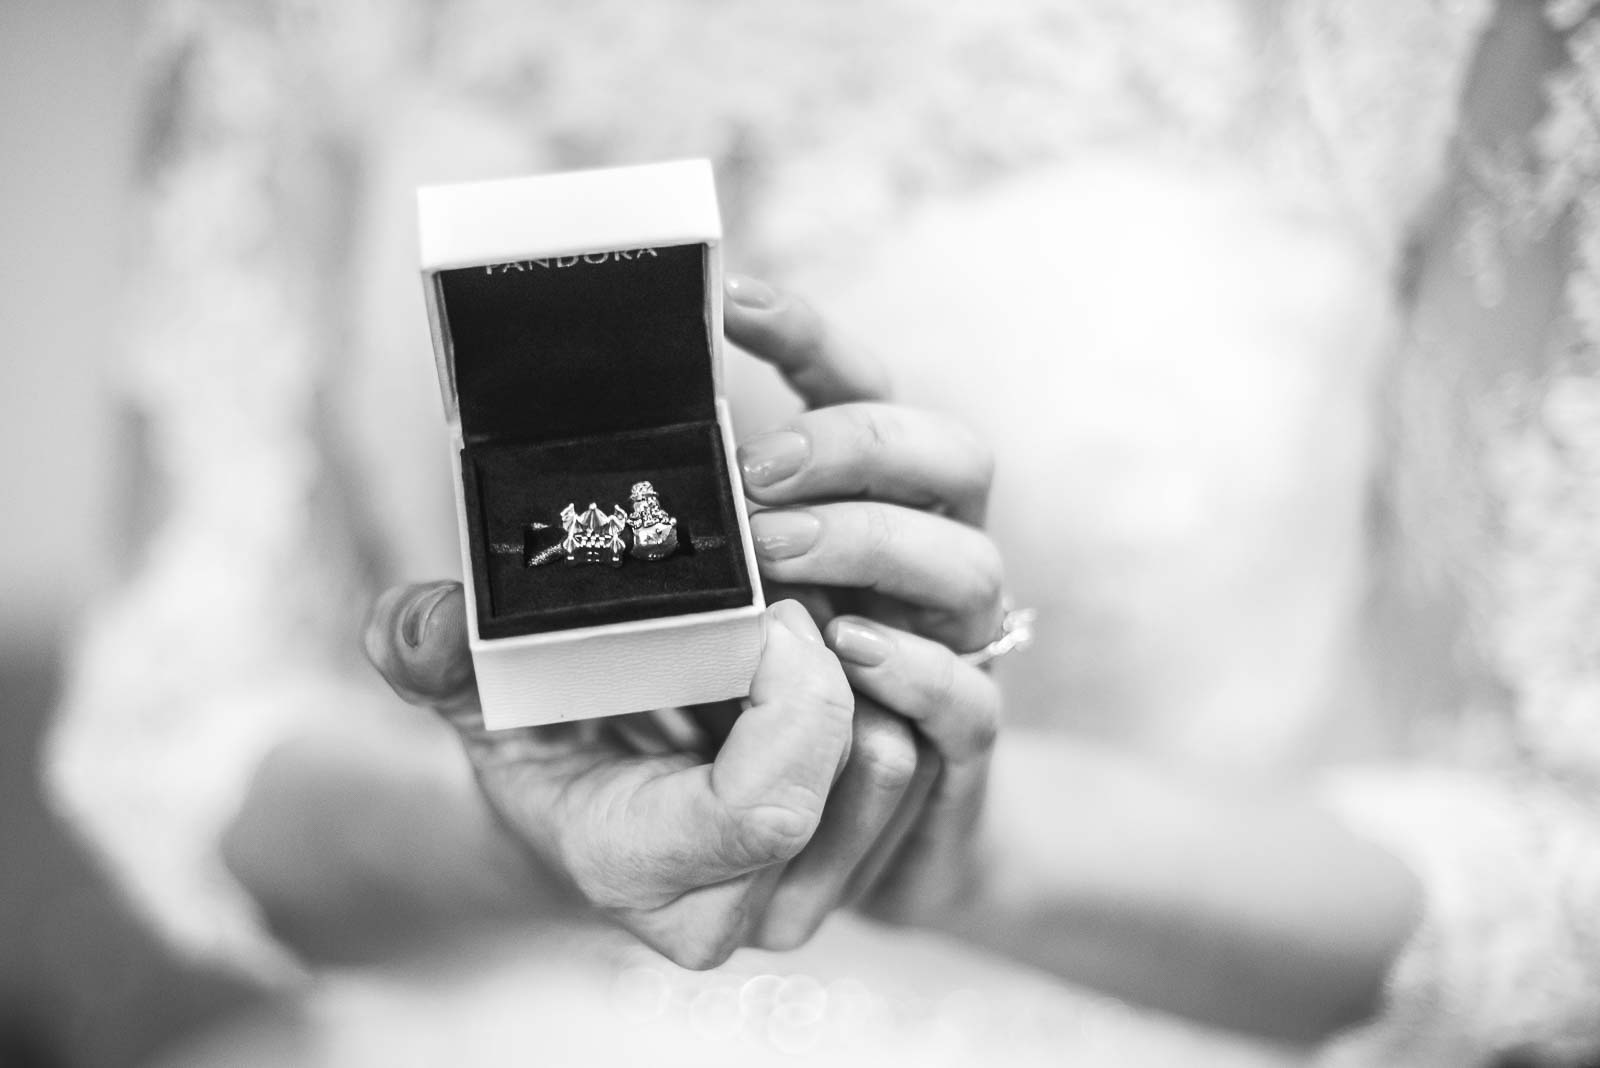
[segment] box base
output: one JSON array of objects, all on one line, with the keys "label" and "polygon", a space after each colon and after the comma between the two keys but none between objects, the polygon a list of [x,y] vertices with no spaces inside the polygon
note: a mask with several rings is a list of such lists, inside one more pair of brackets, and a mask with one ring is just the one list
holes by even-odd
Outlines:
[{"label": "box base", "polygon": [[486,728],[504,729],[747,697],[764,641],[761,608],[747,608],[579,631],[496,640],[474,639],[472,649]]}]

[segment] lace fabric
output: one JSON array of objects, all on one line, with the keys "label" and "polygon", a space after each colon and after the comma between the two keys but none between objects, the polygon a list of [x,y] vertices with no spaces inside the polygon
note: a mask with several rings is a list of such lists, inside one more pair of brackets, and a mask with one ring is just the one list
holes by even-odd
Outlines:
[{"label": "lace fabric", "polygon": [[1592,906],[1600,886],[1600,828],[1592,802],[1557,783],[1524,772],[1494,776],[1448,768],[1409,768],[1403,772],[1351,771],[1336,776],[1326,789],[1330,802],[1355,827],[1407,859],[1427,890],[1425,918],[1390,972],[1385,1010],[1376,1021],[1332,1044],[1323,1057],[1331,1065],[1477,1065],[1519,1055],[1537,1064],[1588,1064],[1600,1047],[1600,1028],[1593,1009],[1600,1001],[1600,926]]},{"label": "lace fabric", "polygon": [[1473,745],[1465,716],[1446,737],[1456,768],[1344,772],[1329,783],[1330,802],[1356,826],[1407,859],[1423,880],[1427,906],[1420,928],[1393,968],[1385,1015],[1329,1050],[1330,1063],[1480,1064],[1511,1056],[1542,1064],[1592,1063],[1600,1048],[1600,927],[1593,916],[1600,885],[1600,652],[1593,635],[1600,606],[1600,400],[1596,241],[1600,219],[1600,29],[1587,2],[1546,4],[1548,24],[1562,35],[1560,62],[1544,79],[1542,116],[1531,130],[1485,137],[1468,127],[1457,145],[1467,183],[1458,196],[1464,220],[1456,260],[1487,316],[1518,316],[1530,298],[1550,308],[1526,329],[1467,351],[1431,353],[1440,338],[1414,332],[1402,360],[1447,360],[1477,365],[1467,378],[1484,386],[1454,391],[1457,472],[1445,481],[1463,492],[1429,523],[1413,512],[1408,535],[1432,550],[1463,597],[1465,624],[1462,657],[1476,664],[1478,713],[1501,723],[1488,744]]}]

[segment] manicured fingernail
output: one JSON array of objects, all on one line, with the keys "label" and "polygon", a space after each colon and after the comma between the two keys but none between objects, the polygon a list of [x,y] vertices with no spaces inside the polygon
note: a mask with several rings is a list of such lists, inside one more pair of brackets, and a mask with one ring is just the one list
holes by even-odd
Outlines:
[{"label": "manicured fingernail", "polygon": [[780,601],[773,606],[774,616],[790,631],[809,643],[820,645],[824,644],[822,636],[810,614],[801,604],[792,600]]},{"label": "manicured fingernail", "polygon": [[767,510],[751,516],[751,529],[759,553],[770,560],[783,560],[803,554],[815,544],[820,532],[820,521],[807,511]]},{"label": "manicured fingernail", "polygon": [[738,448],[738,459],[746,481],[755,486],[769,486],[795,474],[809,456],[809,442],[802,434],[791,430],[780,430],[755,437]]},{"label": "manicured fingernail", "polygon": [[764,310],[773,307],[777,301],[777,294],[772,288],[764,283],[746,276],[730,274],[725,279],[725,291],[729,300],[742,307],[755,310]]},{"label": "manicured fingernail", "polygon": [[890,643],[884,636],[871,627],[853,621],[840,619],[835,621],[831,629],[832,638],[831,647],[838,657],[855,664],[868,667],[877,666],[887,660],[891,652]]},{"label": "manicured fingernail", "polygon": [[443,582],[416,596],[406,610],[401,622],[401,636],[407,646],[413,649],[419,648],[426,636],[430,620],[436,608],[455,587],[454,582]]}]

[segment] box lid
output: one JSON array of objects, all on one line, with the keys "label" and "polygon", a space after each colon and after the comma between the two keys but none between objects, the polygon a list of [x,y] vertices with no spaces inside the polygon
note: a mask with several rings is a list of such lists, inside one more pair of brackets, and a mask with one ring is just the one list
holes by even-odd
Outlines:
[{"label": "box lid", "polygon": [[720,380],[720,290],[706,283],[718,273],[721,231],[710,165],[693,161],[421,188],[418,197],[422,265],[447,417],[459,422],[465,441],[562,439],[713,419]]}]

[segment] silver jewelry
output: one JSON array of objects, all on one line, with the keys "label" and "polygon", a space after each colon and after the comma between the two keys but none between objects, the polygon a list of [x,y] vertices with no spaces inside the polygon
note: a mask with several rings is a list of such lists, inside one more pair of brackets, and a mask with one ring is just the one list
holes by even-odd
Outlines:
[{"label": "silver jewelry", "polygon": [[639,481],[632,486],[630,494],[632,509],[626,520],[633,533],[632,556],[647,560],[660,560],[672,554],[678,548],[677,519],[664,511],[660,504],[659,497],[650,481]]},{"label": "silver jewelry", "polygon": [[560,513],[565,536],[560,546],[568,563],[605,563],[615,566],[621,566],[626,548],[624,535],[627,529],[627,515],[618,505],[613,505],[611,514],[607,515],[592,501],[584,512],[579,513],[571,502]]},{"label": "silver jewelry", "polygon": [[1033,626],[1037,614],[1035,610],[1027,608],[1012,608],[1007,601],[1000,626],[1000,632],[997,637],[982,648],[959,656],[961,660],[978,667],[984,667],[1013,652],[1027,649],[1032,643],[1034,637]]}]

